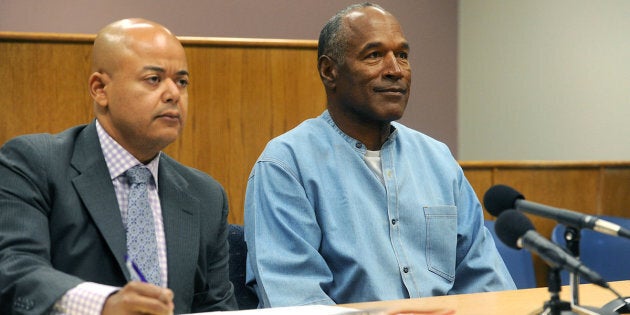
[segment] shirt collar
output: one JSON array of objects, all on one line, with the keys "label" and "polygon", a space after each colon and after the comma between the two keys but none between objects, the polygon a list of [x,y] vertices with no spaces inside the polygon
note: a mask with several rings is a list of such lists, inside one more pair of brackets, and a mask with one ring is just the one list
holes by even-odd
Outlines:
[{"label": "shirt collar", "polygon": [[[143,164],[138,160],[111,137],[104,129],[97,119],[96,121],[96,127],[98,136],[103,154],[112,180],[124,174],[130,167]],[[157,187],[158,171],[161,152],[155,158],[145,165],[150,171]]]},{"label": "shirt collar", "polygon": [[[365,154],[366,148],[364,144],[358,140],[348,135],[341,130],[336,124],[332,118],[328,110],[325,110],[320,116],[323,120],[327,122],[333,129],[345,139],[345,141],[352,145],[355,149]],[[391,130],[390,134],[384,145],[389,142],[394,140],[397,134],[397,130],[395,126],[396,122],[392,122],[390,125]]]}]

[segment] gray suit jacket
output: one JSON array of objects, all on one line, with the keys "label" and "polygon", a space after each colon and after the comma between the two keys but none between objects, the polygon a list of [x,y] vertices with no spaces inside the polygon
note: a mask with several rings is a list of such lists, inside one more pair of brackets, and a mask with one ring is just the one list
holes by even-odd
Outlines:
[{"label": "gray suit jacket", "polygon": [[[66,291],[84,281],[88,281],[122,287],[130,279],[125,267],[126,237],[116,197],[93,122],[88,125],[77,126],[55,135],[45,134],[21,136],[7,142],[0,150],[0,314],[42,314],[47,312]],[[237,309],[232,287],[228,277],[227,198],[220,184],[204,173],[182,165],[163,153],[159,165],[159,194],[162,208],[168,260],[168,287],[174,290],[175,313]]]}]

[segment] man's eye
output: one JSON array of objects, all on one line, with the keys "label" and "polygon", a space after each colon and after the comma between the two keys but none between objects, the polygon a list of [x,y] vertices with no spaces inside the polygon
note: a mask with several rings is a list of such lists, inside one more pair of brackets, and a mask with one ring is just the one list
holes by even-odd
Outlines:
[{"label": "man's eye", "polygon": [[378,58],[382,55],[378,52],[372,52],[366,57],[371,58]]},{"label": "man's eye", "polygon": [[184,88],[188,86],[189,82],[187,79],[181,79],[177,81],[179,86]]},{"label": "man's eye", "polygon": [[157,76],[151,76],[146,79],[149,83],[154,84],[156,84],[160,82],[160,78]]},{"label": "man's eye", "polygon": [[408,53],[406,52],[402,52],[398,54],[398,57],[401,59],[408,59]]}]

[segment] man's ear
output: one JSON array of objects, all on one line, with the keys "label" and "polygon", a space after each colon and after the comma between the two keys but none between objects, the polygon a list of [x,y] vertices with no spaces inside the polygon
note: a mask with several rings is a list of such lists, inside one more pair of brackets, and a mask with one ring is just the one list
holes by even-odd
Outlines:
[{"label": "man's ear", "polygon": [[318,60],[318,69],[320,77],[325,87],[330,90],[335,90],[336,86],[336,79],[338,71],[336,62],[333,59],[326,55],[321,55]]},{"label": "man's ear", "polygon": [[102,107],[107,106],[108,102],[107,92],[106,94],[105,88],[107,84],[110,80],[109,76],[105,73],[99,72],[95,72],[90,75],[88,80],[89,92],[95,103]]}]

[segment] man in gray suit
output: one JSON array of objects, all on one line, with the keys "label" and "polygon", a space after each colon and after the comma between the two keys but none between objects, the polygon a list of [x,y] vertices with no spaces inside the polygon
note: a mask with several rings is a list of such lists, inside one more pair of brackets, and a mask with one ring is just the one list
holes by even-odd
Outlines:
[{"label": "man in gray suit", "polygon": [[[236,309],[231,283],[228,279],[227,198],[221,185],[206,174],[180,164],[160,151],[179,137],[186,119],[188,73],[185,52],[177,38],[161,25],[143,19],[129,19],[111,23],[97,35],[93,48],[92,73],[88,81],[96,118],[92,123],[75,127],[55,135],[45,134],[21,136],[7,142],[0,151],[0,314],[165,314]],[[148,185],[148,198],[153,220],[158,266],[155,270],[162,286],[133,280],[125,264],[129,184],[124,173],[132,167],[147,168],[151,173]]]}]

